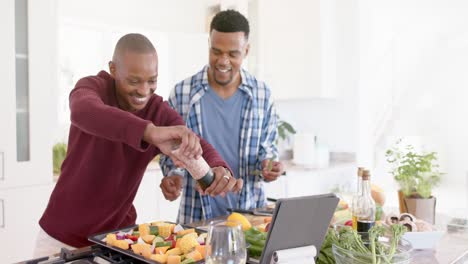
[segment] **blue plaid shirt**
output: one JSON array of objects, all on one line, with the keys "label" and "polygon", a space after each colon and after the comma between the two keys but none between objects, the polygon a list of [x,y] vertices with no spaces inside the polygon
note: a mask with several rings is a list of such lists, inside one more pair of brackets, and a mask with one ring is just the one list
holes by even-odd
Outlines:
[{"label": "blue plaid shirt", "polygon": [[[239,173],[238,177],[243,179],[244,185],[239,194],[239,200],[237,207],[243,209],[251,209],[265,206],[265,197],[262,178],[255,173],[261,169],[261,162],[266,159],[276,159],[278,155],[275,143],[277,138],[277,114],[271,96],[271,92],[264,82],[259,81],[242,68],[241,73],[242,82],[238,88],[249,96],[242,106],[241,115],[241,124],[239,158]],[[184,119],[188,127],[203,138],[200,99],[208,89],[208,66],[205,66],[201,71],[177,84],[172,91],[168,100],[170,106],[174,108]],[[201,195],[194,189],[196,182],[184,169],[185,184],[179,209],[178,222],[187,223],[213,218],[209,198]],[[162,156],[160,161],[164,176],[176,169],[168,157]]]}]

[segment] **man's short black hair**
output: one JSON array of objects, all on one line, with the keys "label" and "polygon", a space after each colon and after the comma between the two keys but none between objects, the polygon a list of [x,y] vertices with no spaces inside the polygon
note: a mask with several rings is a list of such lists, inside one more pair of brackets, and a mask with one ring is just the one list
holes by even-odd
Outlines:
[{"label": "man's short black hair", "polygon": [[156,50],[150,40],[145,36],[141,34],[137,33],[131,33],[125,35],[119,39],[115,47],[113,57],[113,61],[117,60],[119,56],[123,55],[127,51],[139,53],[155,53]]},{"label": "man's short black hair", "polygon": [[220,12],[215,15],[211,22],[210,27],[210,31],[215,30],[219,32],[231,33],[232,32],[244,32],[246,38],[247,40],[250,32],[249,23],[245,16],[244,16],[239,12],[235,10],[226,10]]}]

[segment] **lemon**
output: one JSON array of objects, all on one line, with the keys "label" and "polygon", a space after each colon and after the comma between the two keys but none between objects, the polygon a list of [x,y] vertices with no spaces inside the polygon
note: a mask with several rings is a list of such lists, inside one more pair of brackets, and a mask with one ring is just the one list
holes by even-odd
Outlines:
[{"label": "lemon", "polygon": [[[227,221],[231,221],[240,223],[242,227],[243,231],[250,229],[252,226],[248,219],[243,215],[239,213],[233,212],[228,216]],[[228,224],[229,226],[229,223]]]}]

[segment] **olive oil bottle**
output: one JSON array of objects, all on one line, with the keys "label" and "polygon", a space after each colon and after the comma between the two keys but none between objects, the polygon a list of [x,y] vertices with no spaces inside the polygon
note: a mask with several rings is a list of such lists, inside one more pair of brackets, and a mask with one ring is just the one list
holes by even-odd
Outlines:
[{"label": "olive oil bottle", "polygon": [[354,230],[357,230],[357,216],[358,202],[359,198],[362,194],[362,175],[364,168],[362,167],[358,167],[357,176],[357,191],[353,197],[352,200],[351,208],[352,216],[352,226]]},{"label": "olive oil bottle", "polygon": [[368,232],[371,227],[375,224],[375,218],[376,206],[374,201],[371,195],[370,172],[369,170],[364,170],[362,174],[362,190],[361,188],[362,195],[358,199],[357,203],[356,218],[356,228],[358,232]]}]

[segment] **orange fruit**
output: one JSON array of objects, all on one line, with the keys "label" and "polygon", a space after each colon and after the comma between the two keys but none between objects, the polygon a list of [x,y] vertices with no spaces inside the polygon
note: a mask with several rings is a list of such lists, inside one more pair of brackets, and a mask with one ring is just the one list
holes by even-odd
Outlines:
[{"label": "orange fruit", "polygon": [[[239,213],[235,212],[233,212],[228,216],[227,221],[237,222],[240,224],[241,224],[243,232],[244,231],[250,229],[252,226],[248,219],[243,215]],[[228,224],[229,226],[229,223]]]}]

